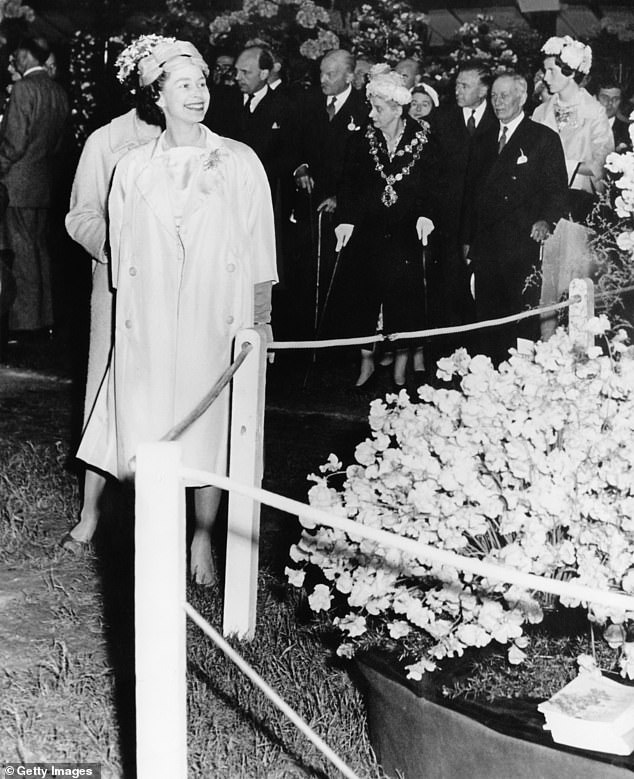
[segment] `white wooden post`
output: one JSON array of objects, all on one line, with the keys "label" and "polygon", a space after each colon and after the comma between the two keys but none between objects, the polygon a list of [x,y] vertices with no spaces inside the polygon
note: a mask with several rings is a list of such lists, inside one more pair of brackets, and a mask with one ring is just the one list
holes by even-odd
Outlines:
[{"label": "white wooden post", "polygon": [[571,301],[578,298],[577,302],[572,302],[569,308],[569,333],[582,348],[587,349],[594,345],[594,336],[587,332],[586,327],[588,320],[594,316],[594,284],[589,278],[571,280],[569,288],[569,297]]},{"label": "white wooden post", "polygon": [[[247,329],[239,332],[234,343],[234,355],[240,352],[243,342],[251,343],[253,348],[233,378],[231,421],[229,477],[244,484],[260,487],[262,482],[263,438],[266,362],[266,339],[255,329]],[[228,503],[228,521],[223,629],[224,636],[235,634],[244,639],[252,639],[255,633],[259,550],[260,503],[250,498],[230,492]]]},{"label": "white wooden post", "polygon": [[181,445],[177,442],[142,444],[137,451],[135,487],[135,627],[136,713],[137,778],[187,777],[186,648],[186,617],[184,606],[186,601],[185,492],[179,472],[181,465]]}]

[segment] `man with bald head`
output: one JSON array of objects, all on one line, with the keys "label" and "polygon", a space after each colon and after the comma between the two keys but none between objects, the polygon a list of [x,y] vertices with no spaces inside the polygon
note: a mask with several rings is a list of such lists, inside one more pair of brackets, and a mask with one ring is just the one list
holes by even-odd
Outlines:
[{"label": "man with bald head", "polygon": [[420,61],[412,58],[407,58],[398,62],[393,70],[400,74],[407,89],[411,90],[415,86],[422,81],[422,65]]},{"label": "man with bald head", "polygon": [[[295,169],[295,183],[298,190],[298,201],[296,205],[297,229],[297,260],[295,269],[298,287],[303,287],[304,299],[313,293],[306,290],[306,278],[314,279],[317,242],[318,214],[321,213],[321,266],[327,283],[334,261],[333,215],[336,208],[336,195],[340,182],[347,145],[351,137],[362,131],[368,119],[369,109],[365,99],[365,90],[352,89],[356,60],[350,52],[341,49],[327,52],[320,64],[320,89],[308,97],[301,113],[301,125],[299,133],[298,163]],[[306,303],[300,303],[302,312],[306,311]],[[303,325],[308,327],[305,315]],[[308,312],[313,307],[308,303]]]},{"label": "man with bald head", "polygon": [[[474,265],[476,314],[479,321],[507,316],[537,305],[539,297],[539,285],[525,286],[526,279],[540,264],[540,246],[567,210],[567,177],[564,153],[558,134],[549,128],[533,121],[523,113],[527,97],[527,83],[523,76],[510,73],[497,77],[492,86],[491,103],[498,122],[486,133],[477,149],[482,155],[480,174],[476,191],[474,229],[468,260]],[[484,350],[497,362],[508,357],[508,348],[515,346],[517,337],[536,340],[539,334],[539,317],[512,325],[483,331],[482,340]]]}]

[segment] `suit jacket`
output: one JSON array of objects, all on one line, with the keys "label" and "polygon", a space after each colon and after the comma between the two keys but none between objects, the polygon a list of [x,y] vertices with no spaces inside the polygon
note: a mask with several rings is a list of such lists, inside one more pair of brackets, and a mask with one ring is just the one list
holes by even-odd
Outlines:
[{"label": "suit jacket", "polygon": [[326,109],[327,98],[320,92],[312,93],[305,97],[299,109],[300,117],[298,156],[295,167],[304,162],[309,166],[309,171],[315,182],[315,203],[336,194],[341,183],[346,151],[351,138],[363,130],[368,120],[369,108],[362,95],[353,89],[340,109],[330,122]]},{"label": "suit jacket", "polygon": [[239,135],[238,139],[250,146],[257,154],[265,169],[272,191],[275,192],[277,182],[292,174],[294,158],[292,143],[296,133],[293,128],[294,122],[290,103],[284,94],[268,89],[252,113],[240,106]]},{"label": "suit jacket", "polygon": [[539,245],[530,236],[532,224],[543,219],[552,226],[567,213],[568,205],[566,164],[560,137],[553,131],[525,116],[499,155],[498,148],[499,123],[484,135],[477,151],[482,155],[478,188],[475,200],[475,219],[471,258],[482,264],[496,264],[508,278],[510,284],[521,284],[539,257]]},{"label": "suit jacket", "polygon": [[631,150],[632,146],[632,141],[629,134],[629,130],[630,124],[616,117],[613,124],[612,129],[614,140],[615,150],[621,152],[625,150]]},{"label": "suit jacket", "polygon": [[203,123],[210,129],[221,136],[239,140],[241,133],[241,117],[243,106],[243,98],[238,86],[219,85],[210,85],[210,106]]},{"label": "suit jacket", "polygon": [[34,71],[14,83],[10,98],[0,128],[0,178],[7,188],[11,206],[37,208],[49,206],[51,201],[52,169],[54,157],[61,147],[69,111],[68,97],[62,87],[50,78],[44,69]]},{"label": "suit jacket", "polygon": [[462,244],[470,230],[468,222],[471,211],[469,207],[474,195],[473,189],[475,176],[471,166],[473,148],[492,127],[498,128],[497,119],[488,103],[480,122],[477,126],[474,135],[470,136],[467,130],[462,109],[455,105],[431,115],[430,121],[432,133],[439,148],[441,163],[439,178],[439,195],[441,206],[442,221],[440,227],[444,238],[452,244]]}]

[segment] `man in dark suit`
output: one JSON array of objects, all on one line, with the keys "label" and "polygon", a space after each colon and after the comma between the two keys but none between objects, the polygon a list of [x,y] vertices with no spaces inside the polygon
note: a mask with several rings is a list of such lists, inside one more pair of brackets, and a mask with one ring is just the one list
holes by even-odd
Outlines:
[{"label": "man in dark suit", "polygon": [[239,138],[256,152],[266,171],[274,198],[280,178],[291,174],[293,160],[292,142],[294,134],[292,130],[292,113],[290,104],[283,94],[270,89],[267,82],[274,65],[274,58],[269,50],[261,46],[252,46],[244,49],[236,61],[236,82],[242,94],[242,109],[240,113],[240,125]]},{"label": "man in dark suit", "polygon": [[[497,124],[495,116],[487,100],[489,85],[489,75],[482,63],[466,62],[459,67],[455,87],[456,103],[431,115],[432,132],[438,146],[441,166],[439,188],[441,222],[437,225],[443,250],[435,267],[429,269],[431,288],[436,290],[435,299],[436,310],[430,313],[436,324],[454,325],[472,322],[475,316],[475,307],[469,288],[470,273],[465,264],[474,193],[473,189],[474,177],[471,161],[474,147],[488,130]],[[439,353],[446,352],[465,340],[450,339],[438,344]]]},{"label": "man in dark suit", "polygon": [[614,139],[615,151],[620,152],[631,150],[632,146],[632,142],[629,133],[629,123],[618,117],[618,113],[622,103],[623,97],[622,87],[616,81],[603,81],[600,85],[597,94],[597,99],[605,108],[612,131]]},{"label": "man in dark suit", "polygon": [[[495,79],[490,99],[498,121],[497,126],[487,131],[480,145],[483,162],[475,200],[475,224],[468,260],[474,263],[476,312],[478,321],[512,315],[538,303],[540,285],[534,284],[525,289],[526,279],[540,263],[540,245],[567,210],[567,176],[563,149],[558,135],[549,128],[535,122],[524,115],[523,108],[527,98],[527,82],[521,75],[505,74]],[[508,357],[508,348],[515,346],[517,337],[535,340],[539,333],[539,318],[531,318],[514,325],[482,331],[481,341],[486,351],[496,363]]]},{"label": "man in dark suit", "polygon": [[12,54],[13,65],[20,77],[14,84],[0,128],[0,179],[8,190],[9,204],[4,222],[6,242],[13,255],[12,266],[17,288],[17,295],[9,316],[9,329],[24,333],[51,329],[53,322],[51,279],[51,261],[47,243],[47,226],[51,195],[53,160],[63,141],[69,106],[65,91],[58,83],[52,80],[45,66],[50,50],[32,39],[23,39]]},{"label": "man in dark suit", "polygon": [[[335,258],[334,223],[333,217],[349,139],[364,128],[370,112],[365,97],[365,90],[352,89],[356,59],[346,50],[334,50],[325,55],[320,64],[320,90],[308,96],[302,108],[299,135],[298,164],[294,172],[298,195],[295,211],[297,222],[297,239],[295,271],[295,283],[303,291],[300,295],[304,330],[311,328],[306,320],[311,307],[306,295],[314,294],[318,245],[320,252],[320,288],[326,289],[332,273]],[[322,230],[318,236],[319,222]]]}]

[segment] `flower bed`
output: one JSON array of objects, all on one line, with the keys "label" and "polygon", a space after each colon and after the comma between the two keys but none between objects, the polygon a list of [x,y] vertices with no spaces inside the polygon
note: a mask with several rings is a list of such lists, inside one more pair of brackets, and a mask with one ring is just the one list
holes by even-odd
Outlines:
[{"label": "flower bed", "polygon": [[[371,403],[370,421],[372,435],[356,448],[356,463],[344,471],[333,454],[309,494],[312,505],[438,547],[535,574],[567,579],[596,588],[634,592],[634,515],[632,434],[634,430],[634,355],[622,332],[585,351],[562,329],[547,342],[536,344],[532,358],[515,353],[496,370],[485,356],[469,357],[463,349],[439,362],[439,378],[457,383],[456,389],[419,388],[420,403],[412,403],[404,393]],[[337,653],[348,658],[360,650],[378,646],[400,656],[410,679],[420,679],[444,658],[459,657],[469,648],[481,649],[493,643],[506,647],[509,663],[520,664],[530,650],[525,625],[542,621],[545,596],[424,561],[329,528],[306,526],[299,541],[290,551],[297,566],[286,570],[291,584],[306,587],[311,610],[324,615],[342,637]],[[630,675],[633,644],[627,641],[627,624],[632,615],[593,605],[587,608],[592,624],[618,626],[609,630],[623,675]],[[605,333],[609,324],[603,316],[588,323],[594,335]],[[580,602],[561,598],[562,606],[578,607]]]}]

